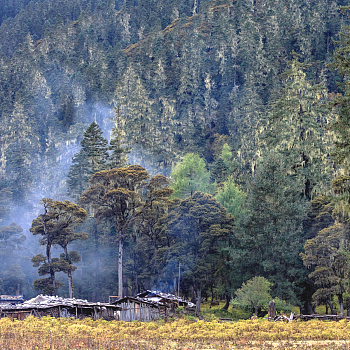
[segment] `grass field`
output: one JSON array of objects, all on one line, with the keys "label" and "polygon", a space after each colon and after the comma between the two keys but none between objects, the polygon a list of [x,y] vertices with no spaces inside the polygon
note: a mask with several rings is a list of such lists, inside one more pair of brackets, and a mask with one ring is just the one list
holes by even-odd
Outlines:
[{"label": "grass field", "polygon": [[58,319],[47,317],[39,318],[29,317],[25,321],[11,320],[7,318],[0,319],[0,349],[9,350],[29,350],[40,349],[61,350],[66,349],[73,350],[77,349],[84,350],[107,350],[123,349],[127,350],[140,349],[144,350],[155,349],[165,350],[176,349],[206,350],[215,349],[350,349],[350,322],[343,320],[339,322],[323,322],[319,321],[301,322],[297,321],[288,323],[280,322],[270,322],[266,320],[251,320],[235,322],[227,322],[180,319],[167,322],[162,321],[146,323],[139,322],[97,321],[90,320]]}]

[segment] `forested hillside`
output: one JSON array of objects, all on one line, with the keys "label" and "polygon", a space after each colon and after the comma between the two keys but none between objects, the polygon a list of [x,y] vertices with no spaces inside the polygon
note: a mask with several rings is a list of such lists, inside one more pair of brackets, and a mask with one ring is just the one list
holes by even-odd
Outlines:
[{"label": "forested hillside", "polygon": [[0,273],[0,292],[4,294],[25,293],[30,296],[37,292],[74,294],[79,297],[100,300],[114,294],[132,294],[144,288],[156,288],[172,292],[179,288],[188,297],[225,297],[228,303],[242,283],[256,276],[265,277],[271,283],[273,296],[310,310],[312,300],[333,307],[335,296],[340,304],[346,303],[349,259],[347,230],[349,209],[348,76],[349,20],[345,0],[213,0],[174,1],[64,0],[2,0],[0,8],[0,258],[6,266]]}]

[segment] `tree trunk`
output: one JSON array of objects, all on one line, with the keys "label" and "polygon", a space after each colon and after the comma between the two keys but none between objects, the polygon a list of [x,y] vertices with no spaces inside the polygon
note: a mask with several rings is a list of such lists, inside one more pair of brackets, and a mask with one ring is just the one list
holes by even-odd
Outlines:
[{"label": "tree trunk", "polygon": [[222,309],[227,311],[229,307],[231,299],[231,295],[227,294],[226,295],[226,302],[223,308]]},{"label": "tree trunk", "polygon": [[268,313],[268,318],[273,319],[275,318],[276,314],[276,305],[274,301],[273,300],[269,302]]},{"label": "tree trunk", "polygon": [[331,301],[327,301],[328,306],[329,305],[331,312],[332,315],[336,314],[335,309],[334,309],[332,304]]},{"label": "tree trunk", "polygon": [[196,308],[196,314],[199,314],[201,310],[200,308],[201,306],[201,287],[197,287],[197,293]]},{"label": "tree trunk", "polygon": [[[133,255],[133,264],[132,281],[132,291],[131,295],[136,295],[138,292],[138,282],[137,265],[137,257],[134,250]],[[136,247],[136,236],[134,236],[134,244]]]},{"label": "tree trunk", "polygon": [[121,231],[119,231],[118,236],[118,294],[119,298],[123,298],[123,239]]},{"label": "tree trunk", "polygon": [[97,301],[101,300],[101,288],[100,283],[101,285],[100,278],[100,259],[101,253],[100,255],[99,248],[98,231],[96,221],[94,221],[93,224],[93,228],[94,250],[94,254],[95,258],[94,258],[93,279],[93,290],[92,301]]},{"label": "tree trunk", "polygon": [[[67,273],[68,277],[68,281],[69,295],[70,298],[74,298],[74,291],[73,282],[72,271],[70,268]],[[64,252],[67,260],[70,265],[71,265],[71,261],[69,261],[69,258],[67,246],[64,247]]]},{"label": "tree trunk", "polygon": [[50,278],[53,289],[52,290],[51,295],[55,295],[57,290],[56,288],[55,277],[55,273],[51,265],[52,261],[51,256],[51,246],[52,244],[50,236],[47,229],[45,220],[44,219],[44,215],[42,215],[42,219],[44,230],[44,236],[46,236],[47,237],[46,250],[47,261],[50,267]]},{"label": "tree trunk", "polygon": [[340,315],[343,316],[344,316],[344,308],[343,295],[341,294],[339,294],[338,297],[340,308]]},{"label": "tree trunk", "polygon": [[300,307],[300,314],[309,315],[310,315],[315,313],[314,309],[316,309],[316,304],[313,308],[311,301],[305,301]]},{"label": "tree trunk", "polygon": [[70,269],[67,274],[68,274],[68,284],[69,292],[69,296],[72,300],[74,297],[74,292],[73,283],[72,272]]}]

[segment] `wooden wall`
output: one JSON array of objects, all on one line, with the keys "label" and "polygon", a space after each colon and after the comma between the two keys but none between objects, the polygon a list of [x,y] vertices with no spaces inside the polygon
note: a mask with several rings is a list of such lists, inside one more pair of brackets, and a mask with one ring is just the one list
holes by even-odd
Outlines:
[{"label": "wooden wall", "polygon": [[159,319],[160,315],[160,311],[158,307],[140,302],[136,302],[128,300],[117,305],[122,307],[122,311],[117,311],[118,319],[122,321],[133,321],[137,320],[142,321],[151,321]]}]

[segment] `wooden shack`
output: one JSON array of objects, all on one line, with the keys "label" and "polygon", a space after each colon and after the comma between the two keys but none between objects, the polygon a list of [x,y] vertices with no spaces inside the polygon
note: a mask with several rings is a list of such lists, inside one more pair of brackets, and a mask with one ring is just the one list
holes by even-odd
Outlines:
[{"label": "wooden shack", "polygon": [[80,319],[88,317],[94,319],[94,320],[102,318],[108,320],[112,320],[118,317],[117,312],[122,308],[118,306],[106,303],[91,303],[85,300],[77,299],[69,299],[57,297],[40,295],[21,304],[14,305],[12,304],[4,304],[0,305],[0,317],[8,317],[22,320],[31,315],[38,317],[46,316],[72,318]]},{"label": "wooden shack", "polygon": [[166,317],[167,313],[166,312],[167,307],[165,305],[144,300],[140,298],[134,297],[125,297],[115,302],[112,304],[121,307],[121,310],[117,311],[118,318],[116,319],[123,321],[136,321],[134,320],[143,321],[151,321],[159,319],[161,316]]},{"label": "wooden shack", "polygon": [[175,311],[176,308],[182,307],[187,311],[192,312],[190,311],[195,311],[195,304],[187,300],[175,295],[158,291],[156,291],[147,290],[143,292],[138,294],[137,297],[150,302],[159,303],[163,305],[166,305],[171,311]]}]

